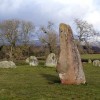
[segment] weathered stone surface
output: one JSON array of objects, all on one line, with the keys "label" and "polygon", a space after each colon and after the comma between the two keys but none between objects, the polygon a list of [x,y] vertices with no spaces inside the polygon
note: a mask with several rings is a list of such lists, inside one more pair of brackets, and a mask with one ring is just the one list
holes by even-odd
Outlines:
[{"label": "weathered stone surface", "polygon": [[31,66],[37,66],[38,65],[38,61],[36,57],[35,56],[31,56],[29,57],[24,61],[27,63]]},{"label": "weathered stone surface", "polygon": [[70,26],[62,23],[62,25],[61,23],[59,27],[60,37],[60,53],[58,62],[57,67],[57,71],[59,74],[60,79],[62,84],[79,84],[83,83],[83,85],[86,81],[85,76],[84,74],[82,65],[80,55],[76,45],[75,46],[73,35],[72,30]]},{"label": "weathered stone surface", "polygon": [[51,67],[56,67],[57,65],[57,59],[55,54],[54,53],[50,53],[52,54],[49,54],[46,60],[46,64],[44,65]]},{"label": "weathered stone surface", "polygon": [[29,65],[32,66],[37,66],[38,65],[38,61],[36,57],[34,56],[30,56],[29,59]]},{"label": "weathered stone surface", "polygon": [[14,62],[12,61],[1,61],[0,64],[0,68],[16,68],[16,66]]},{"label": "weathered stone surface", "polygon": [[88,59],[88,63],[91,64],[92,63],[91,59]]},{"label": "weathered stone surface", "polygon": [[29,58],[28,58],[24,61],[27,63],[29,63]]},{"label": "weathered stone surface", "polygon": [[94,60],[93,63],[94,66],[99,66],[100,68],[100,61],[98,60]]}]

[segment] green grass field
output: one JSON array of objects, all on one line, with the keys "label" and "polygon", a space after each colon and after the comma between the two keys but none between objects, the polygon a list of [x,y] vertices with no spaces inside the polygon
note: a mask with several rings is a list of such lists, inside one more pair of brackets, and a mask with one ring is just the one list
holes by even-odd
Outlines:
[{"label": "green grass field", "polygon": [[31,67],[27,65],[19,66],[15,69],[0,69],[0,100],[100,100],[100,67],[95,67],[90,64],[85,64],[84,66],[85,76],[86,74],[87,83],[84,85],[64,85],[60,84],[59,77],[58,79],[58,75],[56,72],[55,68],[47,68],[42,65],[35,67]]},{"label": "green grass field", "polygon": [[81,58],[84,59],[100,59],[100,54],[85,54],[81,55]]}]

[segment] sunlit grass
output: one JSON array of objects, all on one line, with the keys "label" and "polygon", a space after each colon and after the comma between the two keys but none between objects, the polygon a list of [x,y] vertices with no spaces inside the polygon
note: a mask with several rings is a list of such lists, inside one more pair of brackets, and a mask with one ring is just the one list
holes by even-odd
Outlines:
[{"label": "sunlit grass", "polygon": [[0,100],[100,100],[100,67],[95,67],[91,65],[93,64],[85,64],[84,67],[85,75],[86,73],[87,84],[83,85],[61,85],[59,79],[58,75],[55,68],[48,68],[40,65],[36,67],[31,67],[27,65],[19,66],[15,69],[0,69]]},{"label": "sunlit grass", "polygon": [[81,55],[81,58],[84,59],[100,59],[100,54],[85,54]]}]

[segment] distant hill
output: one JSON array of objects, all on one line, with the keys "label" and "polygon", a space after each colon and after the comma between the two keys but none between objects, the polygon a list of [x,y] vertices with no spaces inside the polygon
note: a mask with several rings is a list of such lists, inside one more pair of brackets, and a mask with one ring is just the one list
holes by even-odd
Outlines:
[{"label": "distant hill", "polygon": [[[99,42],[95,42],[97,43],[93,42],[89,44],[91,45],[93,51],[95,52],[93,53],[100,53],[100,47],[98,46],[100,46]],[[33,40],[35,41],[30,43],[30,44],[34,44],[36,46],[40,46],[44,44],[42,43],[37,39],[38,40]],[[85,47],[84,44],[83,46]]]},{"label": "distant hill", "polygon": [[38,40],[34,40],[33,44],[37,46],[40,46],[44,43],[42,43]]},{"label": "distant hill", "polygon": [[96,53],[100,53],[100,47],[96,46],[92,46],[92,50]]}]

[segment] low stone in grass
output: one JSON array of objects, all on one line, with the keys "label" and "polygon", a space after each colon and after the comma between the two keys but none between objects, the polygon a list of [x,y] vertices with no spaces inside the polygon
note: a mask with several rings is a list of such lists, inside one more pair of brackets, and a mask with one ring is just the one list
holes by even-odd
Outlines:
[{"label": "low stone in grass", "polygon": [[32,66],[37,66],[38,65],[38,61],[36,57],[34,56],[30,56],[29,59],[29,65]]},{"label": "low stone in grass", "polygon": [[45,66],[52,67],[56,67],[57,65],[57,59],[55,54],[54,53],[50,53],[47,58],[46,61]]},{"label": "low stone in grass", "polygon": [[29,58],[28,58],[24,61],[27,63],[29,63]]},{"label": "low stone in grass", "polygon": [[94,60],[93,63],[94,66],[99,66],[100,68],[100,61],[98,60]]},{"label": "low stone in grass", "polygon": [[12,61],[1,61],[0,64],[0,68],[16,68],[16,66],[14,62]]},{"label": "low stone in grass", "polygon": [[91,59],[88,59],[88,63],[91,64],[92,63]]},{"label": "low stone in grass", "polygon": [[31,56],[29,57],[24,61],[27,63],[31,66],[37,66],[38,65],[38,61],[36,57],[35,56]]}]

